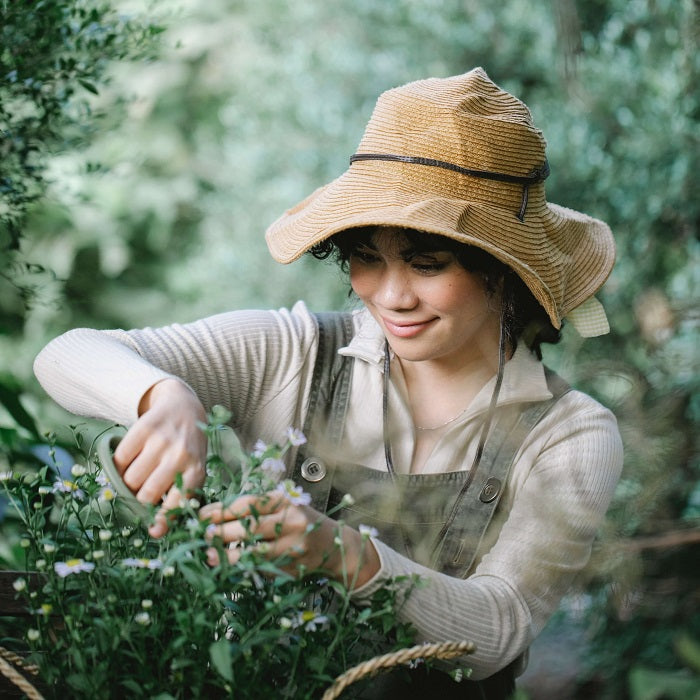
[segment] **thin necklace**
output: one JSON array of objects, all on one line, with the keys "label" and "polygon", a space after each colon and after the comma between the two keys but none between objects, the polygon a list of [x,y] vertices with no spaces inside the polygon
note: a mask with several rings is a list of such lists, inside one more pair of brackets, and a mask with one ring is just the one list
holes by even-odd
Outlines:
[{"label": "thin necklace", "polygon": [[468,406],[465,406],[458,414],[444,422],[436,426],[427,427],[423,426],[419,426],[414,424],[415,429],[419,431],[434,431],[444,427],[454,422],[462,416],[467,410]]}]

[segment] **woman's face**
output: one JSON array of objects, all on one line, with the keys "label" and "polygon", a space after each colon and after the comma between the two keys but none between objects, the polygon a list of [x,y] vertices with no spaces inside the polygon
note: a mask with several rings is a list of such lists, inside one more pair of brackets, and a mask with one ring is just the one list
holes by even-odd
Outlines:
[{"label": "woman's face", "polygon": [[382,328],[394,353],[403,361],[413,362],[432,361],[458,367],[477,361],[492,363],[494,350],[498,348],[500,318],[498,301],[487,293],[483,279],[460,265],[453,253],[446,251],[421,252],[412,247],[410,236],[405,230],[391,227],[381,227],[369,235],[354,249],[350,257],[350,280],[353,289]]}]

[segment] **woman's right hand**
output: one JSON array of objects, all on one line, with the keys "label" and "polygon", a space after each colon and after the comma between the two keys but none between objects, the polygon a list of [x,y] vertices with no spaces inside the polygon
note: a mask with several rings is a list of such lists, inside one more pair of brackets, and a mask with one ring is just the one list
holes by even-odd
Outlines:
[{"label": "woman's right hand", "polygon": [[[192,390],[184,383],[176,379],[165,379],[152,386],[144,395],[139,406],[139,417],[120,442],[114,453],[114,462],[127,486],[135,493],[138,500],[143,503],[163,503],[149,532],[154,537],[161,537],[168,530],[166,513],[177,507],[189,491],[201,485],[204,481],[207,450],[207,438],[198,423],[206,422],[206,414],[203,406]],[[182,474],[184,494],[174,485],[177,474]]]}]

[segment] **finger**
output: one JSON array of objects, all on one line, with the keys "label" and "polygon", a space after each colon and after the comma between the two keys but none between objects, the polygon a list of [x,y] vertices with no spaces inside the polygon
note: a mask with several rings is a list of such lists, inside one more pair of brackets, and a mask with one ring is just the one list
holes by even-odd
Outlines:
[{"label": "finger", "polygon": [[168,513],[180,507],[184,498],[188,497],[192,490],[201,484],[202,479],[198,469],[194,468],[183,473],[183,492],[174,485],[163,498],[163,505],[157,512],[154,519],[154,522],[149,529],[149,533],[152,537],[157,538],[161,537],[168,531],[170,518]]},{"label": "finger", "polygon": [[141,428],[141,424],[137,421],[127,432],[121,440],[114,451],[113,460],[121,475],[140,453],[144,446],[146,434]]},{"label": "finger", "polygon": [[218,502],[208,504],[200,509],[199,514],[200,519],[208,519],[215,523],[233,520],[254,515],[268,515],[277,511],[283,503],[285,499],[275,492],[269,492],[262,495],[246,495],[239,497],[228,505]]},{"label": "finger", "polygon": [[[128,464],[122,474],[122,479],[131,490],[135,493],[139,492],[150,476],[160,464],[161,459],[158,448],[151,443],[144,446],[143,450]],[[151,493],[141,495],[149,503],[157,502],[159,495],[154,499]]]}]

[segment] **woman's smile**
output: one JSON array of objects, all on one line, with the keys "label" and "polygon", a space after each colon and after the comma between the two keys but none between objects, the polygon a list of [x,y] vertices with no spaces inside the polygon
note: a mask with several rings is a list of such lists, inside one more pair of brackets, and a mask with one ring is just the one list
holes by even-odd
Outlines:
[{"label": "woman's smile", "polygon": [[[442,250],[428,251],[415,250],[405,230],[388,226],[368,235],[366,241],[356,247],[350,258],[350,275],[352,287],[383,330],[392,349],[400,360],[409,362],[432,361],[454,365],[464,365],[483,360],[485,351],[494,354],[493,347],[498,345],[500,316],[481,276],[465,269],[451,252]],[[487,361],[490,367],[492,360],[490,356]]]},{"label": "woman's smile", "polygon": [[437,316],[424,321],[410,321],[406,320],[394,321],[382,316],[381,321],[385,331],[394,336],[401,338],[410,338],[416,336],[426,329],[437,320]]}]

